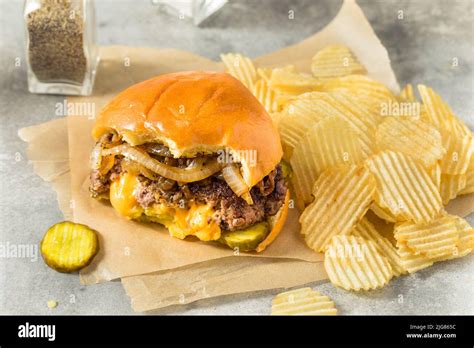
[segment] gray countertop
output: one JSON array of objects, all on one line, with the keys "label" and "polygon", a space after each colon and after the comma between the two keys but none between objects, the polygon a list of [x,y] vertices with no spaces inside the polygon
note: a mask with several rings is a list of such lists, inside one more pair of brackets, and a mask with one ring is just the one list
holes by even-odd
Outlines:
[{"label": "gray countertop", "polygon": [[[235,51],[254,57],[300,41],[321,29],[338,11],[341,1],[291,0],[233,1],[198,28],[184,21],[163,14],[149,1],[127,1],[97,0],[96,5],[99,45],[119,44],[135,46],[171,47],[187,50],[217,60],[220,52]],[[44,122],[54,117],[54,105],[63,98],[56,96],[34,95],[27,92],[23,39],[22,1],[0,0],[0,125],[0,244],[37,244],[47,228],[62,219],[53,189],[34,173],[25,156],[26,145],[16,136],[19,128]],[[382,0],[359,0],[360,5],[383,43],[387,48],[400,84],[423,82],[435,88],[474,130],[473,89],[473,1],[427,0],[410,1]],[[333,298],[342,314],[474,314],[474,254],[465,258],[437,264],[428,269],[393,280],[383,289],[365,294],[347,293],[324,281],[310,285]],[[0,258],[0,314],[129,314],[134,312],[119,281],[91,286],[81,286],[77,275],[60,274],[49,269],[40,257],[36,260],[13,258]],[[272,297],[278,290],[208,299],[184,306],[175,306],[155,312],[163,314],[268,314]],[[57,308],[49,309],[46,304],[51,298],[60,302]],[[288,10],[294,10],[295,20],[288,21]],[[450,66],[455,57],[460,65],[454,69]],[[396,19],[402,10],[404,19]],[[14,64],[19,57],[20,67]]]}]

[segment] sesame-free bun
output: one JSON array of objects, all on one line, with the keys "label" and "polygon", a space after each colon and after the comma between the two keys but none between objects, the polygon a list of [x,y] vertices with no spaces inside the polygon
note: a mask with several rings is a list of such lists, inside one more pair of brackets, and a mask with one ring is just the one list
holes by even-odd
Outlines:
[{"label": "sesame-free bun", "polygon": [[286,221],[288,214],[290,196],[290,192],[288,189],[287,191],[283,205],[275,215],[270,217],[268,220],[270,227],[270,232],[265,239],[256,247],[256,252],[261,252],[267,248],[277,237],[280,233]]},{"label": "sesame-free bun", "polygon": [[278,133],[265,109],[245,86],[229,74],[222,73],[194,71],[168,74],[159,76],[134,85],[119,93],[99,114],[92,133],[96,141],[106,132],[114,131],[132,146],[150,142],[162,143],[167,146],[175,157],[192,157],[199,153],[214,153],[224,150],[242,155],[240,159],[244,181],[250,188],[272,171],[280,161],[282,156],[282,149]]}]

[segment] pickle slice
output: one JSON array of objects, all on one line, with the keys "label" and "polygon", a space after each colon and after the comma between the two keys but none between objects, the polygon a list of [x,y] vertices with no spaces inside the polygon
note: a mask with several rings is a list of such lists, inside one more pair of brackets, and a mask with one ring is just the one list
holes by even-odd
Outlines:
[{"label": "pickle slice", "polygon": [[173,222],[174,219],[173,216],[164,214],[158,215],[147,214],[145,210],[145,214],[141,215],[137,220],[143,222],[149,222],[158,223],[166,227],[168,225]]},{"label": "pickle slice", "polygon": [[242,230],[235,231],[223,233],[219,241],[220,242],[227,245],[233,249],[238,248],[239,251],[248,251],[255,250],[260,243],[265,239],[269,232],[269,226],[267,222],[261,222],[250,227],[246,229]]},{"label": "pickle slice", "polygon": [[281,160],[280,164],[282,172],[283,177],[287,179],[287,180],[291,180],[291,179],[293,175],[293,171],[291,166],[287,161],[283,160]]},{"label": "pickle slice", "polygon": [[58,271],[67,273],[76,271],[88,265],[99,250],[98,238],[96,232],[87,226],[67,221],[52,225],[45,234],[40,244],[41,253],[46,264],[50,267]]}]

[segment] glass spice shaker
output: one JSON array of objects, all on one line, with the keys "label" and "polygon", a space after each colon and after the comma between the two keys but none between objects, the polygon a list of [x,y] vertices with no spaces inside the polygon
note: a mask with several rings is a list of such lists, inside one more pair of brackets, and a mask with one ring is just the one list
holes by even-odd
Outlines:
[{"label": "glass spice shaker", "polygon": [[26,40],[26,47],[28,78],[28,87],[30,92],[37,93],[78,95],[89,95],[92,91],[96,70],[99,60],[98,48],[95,43],[95,15],[92,0],[25,0],[24,13]]}]

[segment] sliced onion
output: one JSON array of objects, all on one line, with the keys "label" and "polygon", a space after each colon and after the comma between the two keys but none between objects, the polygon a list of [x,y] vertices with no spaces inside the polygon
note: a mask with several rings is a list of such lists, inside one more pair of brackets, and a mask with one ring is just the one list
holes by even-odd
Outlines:
[{"label": "sliced onion", "polygon": [[248,191],[244,193],[241,197],[242,198],[250,205],[252,205],[254,203],[252,197],[250,193],[250,191]]},{"label": "sliced onion", "polygon": [[105,156],[103,157],[99,168],[99,172],[103,175],[107,174],[113,167],[115,163],[115,156],[111,155],[107,156]]},{"label": "sliced onion", "polygon": [[154,155],[166,157],[173,157],[173,156],[169,149],[165,146],[161,144],[155,143],[148,143],[146,144],[141,146],[145,151]]},{"label": "sliced onion", "polygon": [[105,175],[113,168],[115,161],[115,155],[109,155],[103,156],[103,148],[99,142],[93,149],[90,158],[90,165],[93,170],[98,170],[101,175]]},{"label": "sliced onion", "polygon": [[194,159],[193,159],[188,167],[189,168],[202,168],[206,160],[206,157],[199,157]]},{"label": "sliced onion", "polygon": [[134,161],[135,161],[154,172],[166,178],[181,182],[193,182],[202,180],[221,170],[222,164],[217,161],[217,158],[212,159],[201,167],[191,168],[178,168],[162,163],[143,152],[127,144],[123,144],[109,149],[105,149],[102,154],[105,155],[119,154]]},{"label": "sliced onion", "polygon": [[243,179],[238,168],[235,164],[231,164],[222,169],[222,174],[225,180],[234,193],[238,196],[243,198],[249,205],[254,204],[248,188]]},{"label": "sliced onion", "polygon": [[[99,170],[102,174],[106,174],[113,167],[114,161],[114,157],[112,156],[104,159],[103,150],[102,149],[117,145],[112,142],[116,141],[118,140],[114,140],[115,134],[106,133],[101,136],[99,140],[94,147],[91,154],[90,159],[90,165],[93,170]],[[103,163],[104,160],[107,163]],[[112,140],[109,139],[112,138]]]},{"label": "sliced onion", "polygon": [[126,158],[121,161],[122,169],[132,174],[136,175],[140,174],[158,184],[158,187],[165,191],[171,190],[175,186],[176,182],[175,181],[158,175],[152,171],[140,164],[136,162]]},{"label": "sliced onion", "polygon": [[100,168],[102,159],[102,145],[99,141],[94,147],[91,154],[90,159],[90,165],[93,170],[97,170]]},{"label": "sliced onion", "polygon": [[125,158],[121,163],[122,169],[130,173],[135,175],[139,175],[140,174],[149,179],[154,181],[160,179],[158,178],[162,177],[156,174],[152,171],[140,164],[127,158]]},{"label": "sliced onion", "polygon": [[112,144],[116,144],[120,142],[120,137],[117,133],[113,132],[112,134],[112,138],[110,143]]}]

